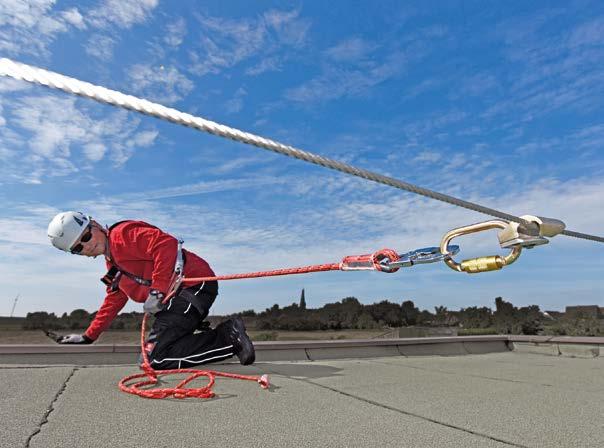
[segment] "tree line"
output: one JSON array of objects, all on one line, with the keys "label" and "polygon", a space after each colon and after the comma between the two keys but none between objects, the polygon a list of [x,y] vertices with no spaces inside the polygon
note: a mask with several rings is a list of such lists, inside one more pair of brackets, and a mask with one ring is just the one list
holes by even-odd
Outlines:
[{"label": "tree line", "polygon": [[[557,319],[547,318],[537,305],[518,307],[500,297],[495,298],[495,311],[488,307],[471,307],[463,308],[458,311],[449,310],[444,306],[436,306],[433,311],[421,310],[410,300],[399,303],[386,300],[364,306],[356,297],[348,297],[334,303],[330,303],[315,309],[308,309],[303,295],[300,302],[283,307],[276,304],[260,313],[250,309],[236,314],[243,317],[248,328],[258,330],[278,330],[301,331],[362,329],[383,329],[410,326],[457,327],[466,331],[474,330],[478,333],[575,335],[596,336],[604,335],[604,321],[586,316],[577,315],[566,317],[561,312]],[[28,313],[23,324],[23,329],[73,330],[86,328],[95,315],[81,308],[59,317],[53,313],[41,312]],[[116,330],[139,330],[142,322],[143,313],[120,313],[109,328]],[[209,319],[215,322],[231,316],[214,316]]]}]

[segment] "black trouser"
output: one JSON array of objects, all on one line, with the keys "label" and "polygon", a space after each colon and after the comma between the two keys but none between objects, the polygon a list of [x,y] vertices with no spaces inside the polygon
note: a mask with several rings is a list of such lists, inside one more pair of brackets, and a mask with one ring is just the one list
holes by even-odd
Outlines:
[{"label": "black trouser", "polygon": [[[149,361],[154,369],[161,370],[189,367],[223,360],[234,356],[233,347],[219,325],[215,330],[208,327],[203,328],[202,321],[206,318],[218,292],[218,284],[215,280],[183,289],[172,299],[167,303],[166,308],[155,314],[155,320],[147,344],[155,344],[149,356]],[[195,332],[196,328],[201,331]]]}]

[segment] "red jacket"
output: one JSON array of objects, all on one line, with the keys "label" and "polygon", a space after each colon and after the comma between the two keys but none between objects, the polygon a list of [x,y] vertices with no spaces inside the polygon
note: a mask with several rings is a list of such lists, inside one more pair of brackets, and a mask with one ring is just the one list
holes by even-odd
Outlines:
[{"label": "red jacket", "polygon": [[[108,328],[113,320],[126,304],[129,298],[136,302],[144,303],[148,296],[150,289],[156,289],[166,294],[169,289],[176,261],[178,241],[172,236],[151,225],[141,221],[124,221],[111,228],[108,235],[111,258],[118,267],[134,275],[152,281],[151,286],[140,285],[134,280],[122,274],[117,290],[113,291],[111,286],[107,286],[107,294],[103,303],[84,335],[95,341],[101,333]],[[215,275],[206,261],[191,252],[183,250],[185,259],[184,273],[185,277],[203,277]],[[113,266],[112,261],[107,259],[107,269]]]}]

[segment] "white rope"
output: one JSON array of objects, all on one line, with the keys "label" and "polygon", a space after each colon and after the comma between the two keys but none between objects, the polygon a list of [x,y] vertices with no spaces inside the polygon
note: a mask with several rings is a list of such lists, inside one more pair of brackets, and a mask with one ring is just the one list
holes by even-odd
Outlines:
[{"label": "white rope", "polygon": [[[393,187],[499,218],[520,223],[528,229],[536,230],[535,224],[526,221],[516,216],[424,188],[402,181],[317,155],[262,137],[195,116],[139,98],[39,68],[16,62],[6,58],[0,58],[0,75],[39,84],[107,104],[131,110],[222,137],[255,146],[342,172]],[[604,242],[604,238],[565,230],[563,234],[595,241]]]}]

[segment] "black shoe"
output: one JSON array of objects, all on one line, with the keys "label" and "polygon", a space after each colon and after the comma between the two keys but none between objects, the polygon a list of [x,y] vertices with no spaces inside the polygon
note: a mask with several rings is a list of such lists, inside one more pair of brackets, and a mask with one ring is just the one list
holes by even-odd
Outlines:
[{"label": "black shoe", "polygon": [[239,359],[242,365],[248,365],[254,363],[255,359],[255,349],[249,337],[246,332],[245,326],[243,321],[239,316],[224,323],[224,331],[232,345],[235,353]]}]

